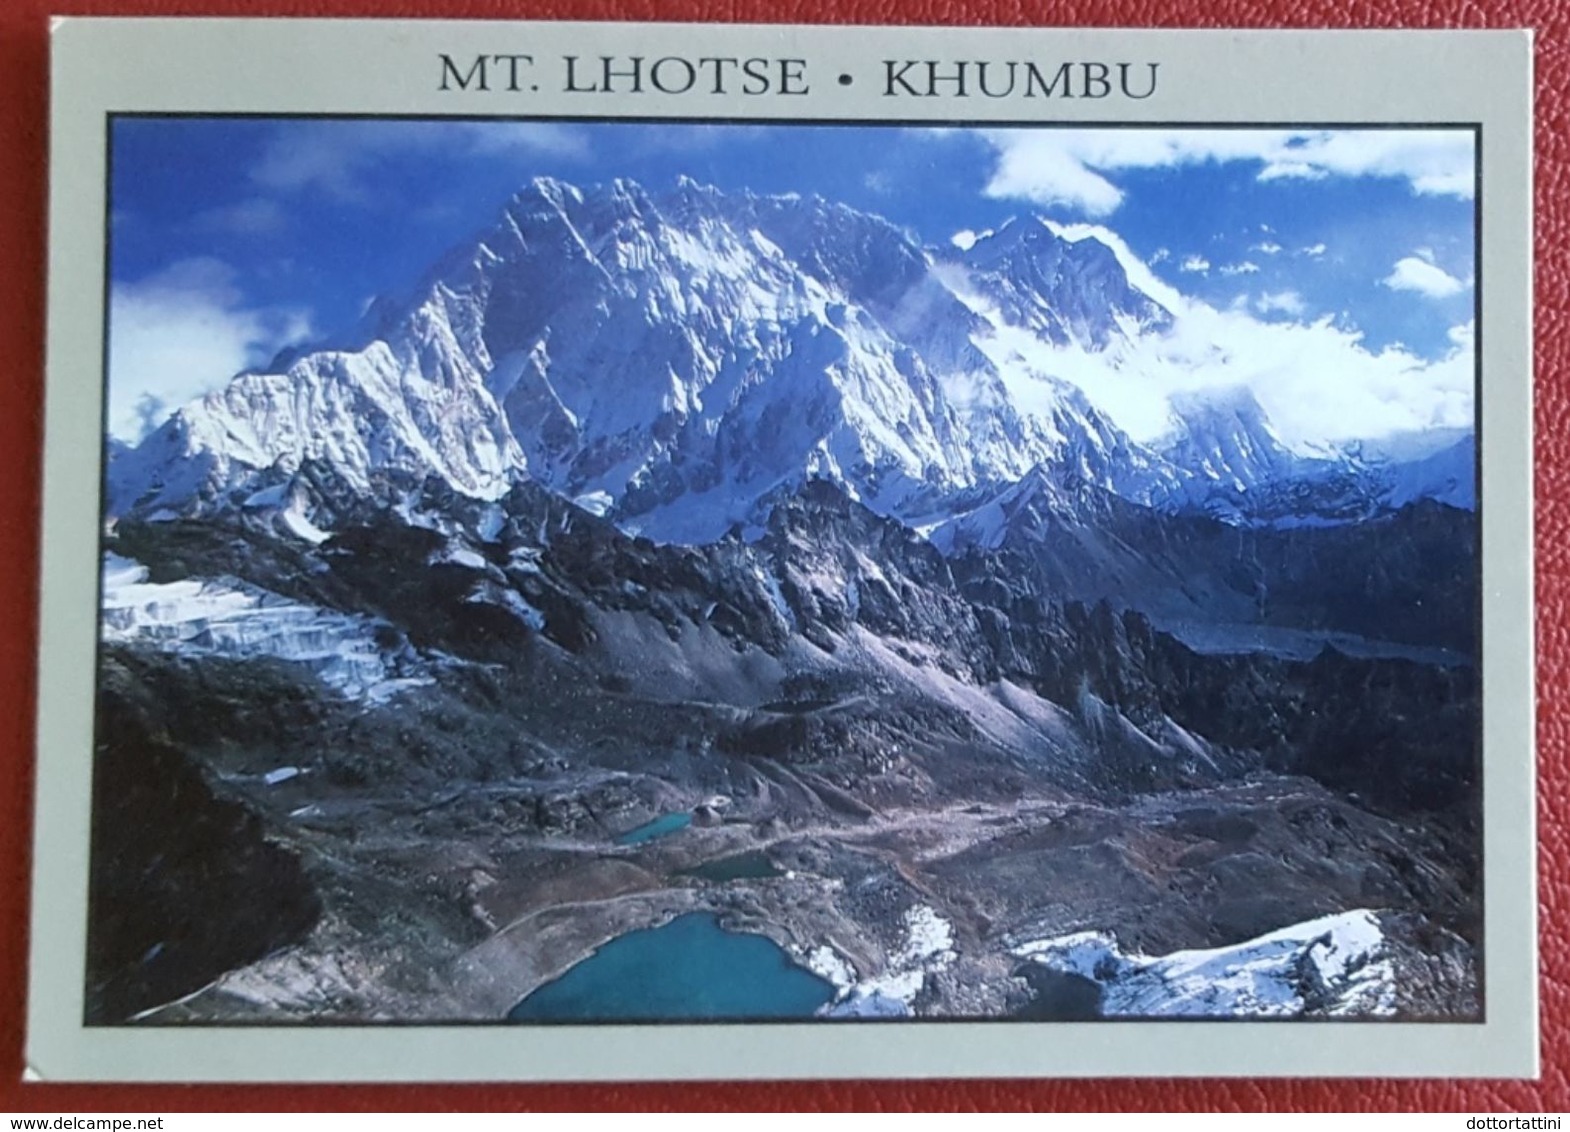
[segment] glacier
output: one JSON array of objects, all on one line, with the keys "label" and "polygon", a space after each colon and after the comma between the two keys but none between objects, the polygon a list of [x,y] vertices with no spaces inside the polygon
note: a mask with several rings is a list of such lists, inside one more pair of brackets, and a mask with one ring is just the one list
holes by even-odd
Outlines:
[{"label": "glacier", "polygon": [[381,703],[402,691],[433,682],[424,664],[408,648],[391,654],[376,641],[380,623],[364,616],[339,613],[291,600],[244,582],[193,578],[170,582],[152,582],[146,566],[110,551],[103,559],[101,636],[105,643],[141,645],[184,656],[242,659],[268,657],[298,665],[347,698]]}]

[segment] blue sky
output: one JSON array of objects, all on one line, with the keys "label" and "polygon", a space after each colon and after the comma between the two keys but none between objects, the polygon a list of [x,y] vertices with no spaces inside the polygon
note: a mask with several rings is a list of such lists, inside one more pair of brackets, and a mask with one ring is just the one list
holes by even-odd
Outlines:
[{"label": "blue sky", "polygon": [[[1205,324],[1275,344],[1268,356],[1245,344],[1238,356],[1258,356],[1262,375],[1301,354],[1303,367],[1340,368],[1366,354],[1372,361],[1363,385],[1398,381],[1384,396],[1412,401],[1411,422],[1436,425],[1463,416],[1456,353],[1470,350],[1474,269],[1472,136],[1464,132],[1036,129],[1014,130],[428,121],[121,118],[114,124],[111,214],[111,430],[130,440],[172,408],[292,342],[326,337],[352,324],[372,295],[407,293],[442,252],[490,225],[506,198],[533,175],[548,174],[584,185],[620,176],[660,188],[682,174],[729,189],[819,194],[885,216],[935,245],[1029,212],[1112,239],[1152,288],[1220,314]],[[1430,365],[1446,397],[1427,398],[1421,381]],[[1306,416],[1295,433],[1310,441],[1329,428]]]}]

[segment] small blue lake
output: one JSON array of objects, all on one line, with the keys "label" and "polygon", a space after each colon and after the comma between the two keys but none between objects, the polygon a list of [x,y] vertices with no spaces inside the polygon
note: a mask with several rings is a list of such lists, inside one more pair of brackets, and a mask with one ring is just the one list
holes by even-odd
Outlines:
[{"label": "small blue lake", "polygon": [[639,844],[688,828],[692,821],[692,813],[683,811],[665,814],[616,837],[616,844],[625,846]]},{"label": "small blue lake", "polygon": [[517,1022],[626,1021],[805,1018],[834,997],[833,985],[792,962],[782,948],[762,935],[727,932],[710,913],[689,913],[659,928],[632,931],[611,941],[557,979],[536,989],[510,1010],[509,1019]]}]

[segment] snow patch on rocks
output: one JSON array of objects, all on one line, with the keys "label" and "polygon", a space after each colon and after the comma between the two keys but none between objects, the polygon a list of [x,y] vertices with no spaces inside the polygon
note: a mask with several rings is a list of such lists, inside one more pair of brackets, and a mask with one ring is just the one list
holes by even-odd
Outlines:
[{"label": "snow patch on rocks", "polygon": [[1096,984],[1102,992],[1100,1012],[1103,1016],[1161,1017],[1166,1016],[1286,1017],[1308,1014],[1335,1016],[1388,1016],[1396,1012],[1395,966],[1377,913],[1367,910],[1356,910],[1289,926],[1229,947],[1180,951],[1158,957],[1124,953],[1109,933],[1089,931],[1024,943],[1014,949],[1015,955],[1053,971],[1078,976]]},{"label": "snow patch on rocks", "polygon": [[[954,960],[952,924],[927,905],[915,905],[905,911],[903,918],[905,938],[901,946],[889,955],[887,967],[881,975],[851,983],[847,977],[850,973],[849,964],[827,947],[819,947],[808,960],[811,964],[815,958],[822,966],[814,965],[813,969],[835,984],[840,993],[836,1000],[819,1011],[822,1016],[832,1018],[895,1018],[908,1017],[928,975],[946,969]],[[838,978],[828,973],[829,964],[819,956],[824,951],[837,963]]]},{"label": "snow patch on rocks", "polygon": [[805,958],[805,964],[811,971],[832,984],[840,994],[846,993],[853,987],[855,980],[855,973],[849,962],[831,947],[827,945],[821,945],[808,952]]}]

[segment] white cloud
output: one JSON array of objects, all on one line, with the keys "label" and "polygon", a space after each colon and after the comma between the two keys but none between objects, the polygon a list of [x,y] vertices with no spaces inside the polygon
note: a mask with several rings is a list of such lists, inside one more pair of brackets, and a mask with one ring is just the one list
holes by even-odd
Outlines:
[{"label": "white cloud", "polygon": [[[586,157],[590,151],[587,137],[579,130],[569,125],[546,122],[490,122],[457,122],[460,128],[456,136],[460,139],[453,147],[486,154],[546,154],[565,157]],[[440,122],[410,123],[446,133],[452,131],[452,124]],[[429,144],[440,144],[448,139],[443,138]]]},{"label": "white cloud", "polygon": [[1282,251],[1282,246],[1272,241],[1266,241],[1259,244],[1253,245],[1250,250],[1266,255],[1276,255]]},{"label": "white cloud", "polygon": [[1170,257],[1170,252],[1168,248],[1164,247],[1160,247],[1149,257],[1149,262],[1152,266],[1161,263]]},{"label": "white cloud", "polygon": [[1431,253],[1426,256],[1422,253],[1427,249],[1419,249],[1418,254],[1400,259],[1394,266],[1392,272],[1381,281],[1383,285],[1392,289],[1416,292],[1431,298],[1448,298],[1466,289],[1468,284],[1453,276],[1432,262]]},{"label": "white cloud", "polygon": [[1417,193],[1472,198],[1475,188],[1474,136],[1468,131],[1370,130],[1341,130],[1299,135],[1268,161],[1259,179],[1326,175],[1392,177],[1406,179]]},{"label": "white cloud", "polygon": [[108,398],[110,433],[133,442],[179,406],[222,385],[239,370],[264,363],[282,346],[308,338],[313,331],[306,311],[247,306],[237,286],[235,270],[219,260],[204,257],[182,260],[138,282],[117,284],[111,288]]},{"label": "white cloud", "polygon": [[1169,428],[1168,399],[1175,392],[1245,385],[1252,390],[1286,442],[1300,448],[1329,441],[1378,438],[1402,431],[1467,425],[1473,419],[1473,346],[1452,336],[1453,348],[1442,357],[1428,360],[1398,345],[1371,352],[1358,332],[1335,326],[1329,317],[1308,323],[1289,320],[1265,321],[1245,310],[1223,310],[1194,302],[1177,318],[1171,331],[1141,344],[1123,358],[1037,344],[1020,353],[1031,369],[1073,381],[1137,439],[1151,441]]},{"label": "white cloud", "polygon": [[1219,269],[1221,274],[1225,276],[1233,276],[1258,273],[1261,267],[1251,261],[1242,261],[1238,263],[1225,265]]},{"label": "white cloud", "polygon": [[276,201],[265,197],[251,197],[226,205],[213,207],[198,213],[192,218],[193,226],[202,231],[244,235],[273,235],[287,227],[289,222],[286,212]]},{"label": "white cloud", "polygon": [[963,229],[954,233],[950,238],[950,244],[962,251],[969,251],[980,238],[975,231],[968,229]]},{"label": "white cloud", "polygon": [[1306,310],[1306,305],[1301,295],[1294,291],[1286,291],[1262,294],[1255,299],[1254,307],[1263,314],[1281,313],[1300,317]]},{"label": "white cloud", "polygon": [[276,134],[250,172],[254,182],[272,191],[317,190],[341,199],[358,202],[369,199],[374,191],[366,179],[382,162],[408,152],[449,153],[456,161],[467,157],[536,154],[571,157],[587,155],[588,147],[584,134],[570,126],[554,123],[449,121],[357,120],[289,123]]},{"label": "white cloud", "polygon": [[1091,169],[1073,153],[1055,144],[1055,135],[1036,136],[1011,134],[994,136],[1004,138],[998,146],[998,163],[984,191],[987,196],[998,198],[1021,198],[1044,206],[1067,205],[1094,217],[1110,215],[1121,203],[1124,195],[1111,182]]},{"label": "white cloud", "polygon": [[[1051,398],[1033,375],[1053,376],[1077,385],[1137,440],[1151,441],[1170,428],[1169,397],[1178,392],[1243,385],[1251,389],[1288,443],[1301,448],[1330,441],[1381,438],[1396,432],[1469,425],[1473,410],[1474,347],[1470,325],[1450,331],[1450,348],[1440,356],[1424,357],[1401,345],[1369,350],[1360,331],[1330,315],[1306,322],[1295,316],[1304,300],[1290,291],[1260,297],[1283,317],[1263,318],[1246,300],[1224,309],[1178,295],[1168,284],[1148,292],[1175,314],[1171,329],[1100,353],[1052,344],[1016,328],[997,326],[994,337],[981,343],[1003,369],[1010,388],[1025,406]],[[1144,289],[1153,274],[1114,236],[1108,242],[1136,285]],[[1086,224],[1054,229],[1105,238],[1106,229]],[[987,314],[973,295],[966,299]]]},{"label": "white cloud", "polygon": [[1301,254],[1314,258],[1320,258],[1327,252],[1327,245],[1322,242],[1307,246],[1301,248]]},{"label": "white cloud", "polygon": [[1471,131],[1355,130],[1323,131],[1279,130],[1012,129],[983,131],[981,136],[996,150],[997,163],[986,189],[988,196],[1025,199],[1042,205],[1069,206],[1095,218],[1109,215],[1122,203],[1123,192],[1107,176],[1120,170],[1246,161],[1259,164],[1258,180],[1372,176],[1405,180],[1415,192],[1471,198],[1475,185],[1474,143]]},{"label": "white cloud", "polygon": [[1183,260],[1180,266],[1180,271],[1187,273],[1207,274],[1211,266],[1210,261],[1199,255],[1190,255]]}]

